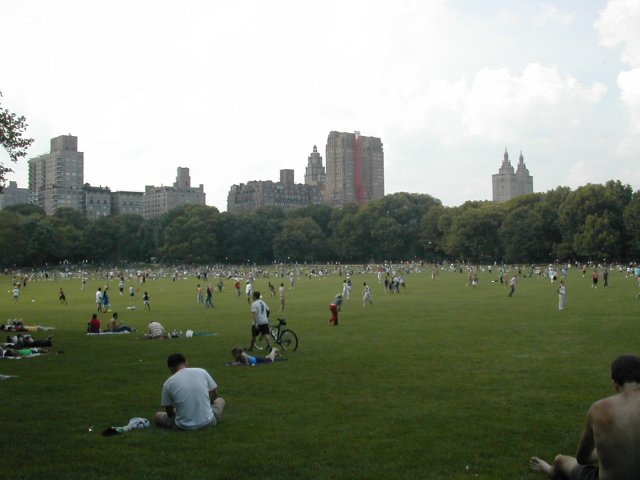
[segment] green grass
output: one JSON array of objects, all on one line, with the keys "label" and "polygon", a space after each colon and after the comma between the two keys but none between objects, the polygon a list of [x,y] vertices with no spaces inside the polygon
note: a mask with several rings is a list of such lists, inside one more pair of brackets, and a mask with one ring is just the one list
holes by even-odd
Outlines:
[{"label": "green grass", "polygon": [[[73,479],[121,478],[208,479],[255,478],[372,479],[521,479],[536,478],[527,469],[529,455],[552,459],[556,453],[574,453],[587,408],[595,400],[612,393],[608,367],[617,354],[637,351],[639,301],[635,280],[612,272],[609,289],[590,289],[590,280],[573,270],[567,282],[567,310],[558,312],[556,288],[544,279],[522,278],[514,298],[507,298],[507,288],[491,283],[489,274],[482,274],[477,290],[466,286],[466,274],[442,272],[437,282],[427,273],[407,275],[407,289],[399,295],[385,295],[373,275],[355,275],[353,299],[345,301],[338,328],[328,326],[328,304],[341,287],[342,277],[300,278],[287,294],[286,319],[301,341],[298,351],[287,355],[288,361],[256,368],[224,367],[233,346],[248,344],[251,316],[244,296],[236,297],[230,281],[222,294],[214,296],[214,311],[195,304],[196,279],[147,281],[153,311],[144,312],[140,294],[135,298],[136,311],[126,311],[131,299],[117,295],[117,282],[111,282],[111,303],[124,322],[143,331],[152,318],[172,329],[217,332],[216,336],[166,341],[140,341],[139,334],[90,337],[85,335],[86,324],[94,308],[94,291],[105,282],[92,278],[82,292],[79,280],[31,282],[23,291],[18,305],[11,301],[10,277],[1,277],[0,321],[18,316],[26,322],[54,326],[55,354],[17,361],[0,360],[0,373],[19,376],[0,383],[3,421],[3,449],[11,460],[5,473],[16,479],[38,477]],[[124,424],[133,416],[152,417],[159,407],[161,385],[167,377],[166,357],[177,350],[183,352],[191,365],[206,368],[219,384],[219,393],[228,401],[222,424],[197,432],[173,432],[152,428],[114,437],[101,437],[102,428]],[[364,308],[360,301],[362,280],[373,285],[373,306]],[[59,305],[57,292],[63,285],[70,305]],[[277,317],[278,299],[265,296],[274,313]],[[265,293],[267,280],[257,279],[257,288]]]}]

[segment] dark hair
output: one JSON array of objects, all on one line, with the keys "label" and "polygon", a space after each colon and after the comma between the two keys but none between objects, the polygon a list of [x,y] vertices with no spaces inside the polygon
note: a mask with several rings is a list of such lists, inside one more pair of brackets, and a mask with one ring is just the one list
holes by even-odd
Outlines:
[{"label": "dark hair", "polygon": [[635,382],[640,383],[640,357],[633,354],[624,354],[626,355],[621,355],[614,360],[611,367],[611,377],[614,382],[622,387],[627,382]]},{"label": "dark hair", "polygon": [[170,369],[174,369],[178,366],[182,364],[186,364],[186,359],[183,354],[179,353],[174,353],[169,356],[167,361],[167,365]]},{"label": "dark hair", "polygon": [[259,299],[261,295],[259,291],[254,291],[253,294],[253,298],[257,300],[258,299]]}]

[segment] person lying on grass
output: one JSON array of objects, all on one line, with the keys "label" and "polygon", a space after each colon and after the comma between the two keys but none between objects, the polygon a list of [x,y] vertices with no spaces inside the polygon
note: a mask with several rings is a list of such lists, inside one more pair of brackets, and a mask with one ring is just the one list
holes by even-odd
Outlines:
[{"label": "person lying on grass", "polygon": [[611,376],[616,394],[595,402],[588,410],[586,422],[578,446],[576,457],[557,455],[551,465],[537,457],[531,457],[530,462],[531,470],[545,474],[552,479],[589,480],[640,480],[640,457],[638,453],[640,446],[640,357],[636,355],[622,355],[614,360],[611,369]]},{"label": "person lying on grass", "polygon": [[33,338],[30,334],[23,335],[22,333],[17,335],[13,335],[7,336],[6,340],[10,347],[16,349],[29,348],[48,347],[52,347],[52,336],[48,336],[46,340],[37,340]]},{"label": "person lying on grass", "polygon": [[254,366],[260,363],[272,363],[279,354],[278,350],[274,348],[271,351],[266,357],[260,357],[248,355],[241,347],[236,347],[232,349],[231,353],[236,363],[250,366]]},{"label": "person lying on grass", "polygon": [[52,348],[48,347],[28,348],[18,349],[6,347],[0,347],[0,357],[21,357],[30,356],[35,354],[46,353],[50,353]]}]

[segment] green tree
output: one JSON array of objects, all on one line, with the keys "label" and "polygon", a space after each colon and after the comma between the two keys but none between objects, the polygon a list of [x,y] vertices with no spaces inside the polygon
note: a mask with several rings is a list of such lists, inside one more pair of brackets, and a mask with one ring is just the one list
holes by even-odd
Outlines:
[{"label": "green tree", "polygon": [[[33,143],[33,139],[24,136],[27,126],[25,116],[19,116],[5,108],[0,104],[0,144],[7,152],[11,161],[16,162],[21,158],[26,156],[28,147]],[[2,192],[5,182],[7,173],[13,171],[0,162],[0,193]],[[0,98],[2,98],[2,92],[0,92]]]},{"label": "green tree", "polygon": [[13,211],[7,209],[0,211],[0,266],[5,267],[24,266],[27,255],[27,251],[25,239],[25,232],[21,216]]},{"label": "green tree", "polygon": [[283,222],[281,232],[276,235],[274,239],[273,245],[275,260],[283,262],[297,261],[298,262],[308,262],[320,260],[326,260],[327,246],[323,232],[319,225],[311,217],[304,217],[302,218],[294,218],[288,219]]},{"label": "green tree", "polygon": [[495,204],[491,202],[468,202],[458,208],[458,214],[454,216],[450,232],[446,239],[445,251],[450,257],[463,261],[469,261],[487,263],[492,263],[502,258],[502,252],[499,231],[504,215],[504,207],[500,204]]},{"label": "green tree", "polygon": [[171,220],[164,229],[163,260],[168,261],[201,264],[215,261],[217,250],[217,244],[215,226],[219,213],[217,208],[199,205],[188,205],[171,215]]},{"label": "green tree", "polygon": [[640,191],[636,191],[633,195],[629,205],[626,207],[623,215],[624,219],[624,228],[628,238],[627,258],[632,258],[636,259],[640,257]]},{"label": "green tree", "polygon": [[[564,244],[571,246],[576,254],[584,258],[620,258],[627,240],[624,230],[624,211],[631,201],[633,191],[629,185],[624,185],[617,181],[609,181],[604,185],[588,184],[570,193],[560,207],[558,220]],[[599,230],[606,227],[611,233],[606,241]],[[594,217],[589,220],[588,231],[585,232],[587,217]],[[601,251],[600,246],[606,244],[608,252]],[[600,237],[599,241],[592,240]],[[614,244],[610,241],[615,239]],[[602,257],[603,253],[608,255]],[[591,251],[592,246],[595,250]]]}]

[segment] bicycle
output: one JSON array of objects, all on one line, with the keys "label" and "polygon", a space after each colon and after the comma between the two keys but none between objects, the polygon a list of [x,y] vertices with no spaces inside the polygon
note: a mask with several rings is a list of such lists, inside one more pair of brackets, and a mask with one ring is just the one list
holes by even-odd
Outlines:
[{"label": "bicycle", "polygon": [[[269,326],[272,338],[277,345],[281,347],[282,351],[296,351],[298,347],[298,337],[292,330],[285,328],[287,323],[285,318],[278,318],[278,324],[274,324],[270,323]],[[268,345],[267,340],[262,333],[260,335],[254,338],[252,348],[258,350],[262,350],[266,349]]]}]

